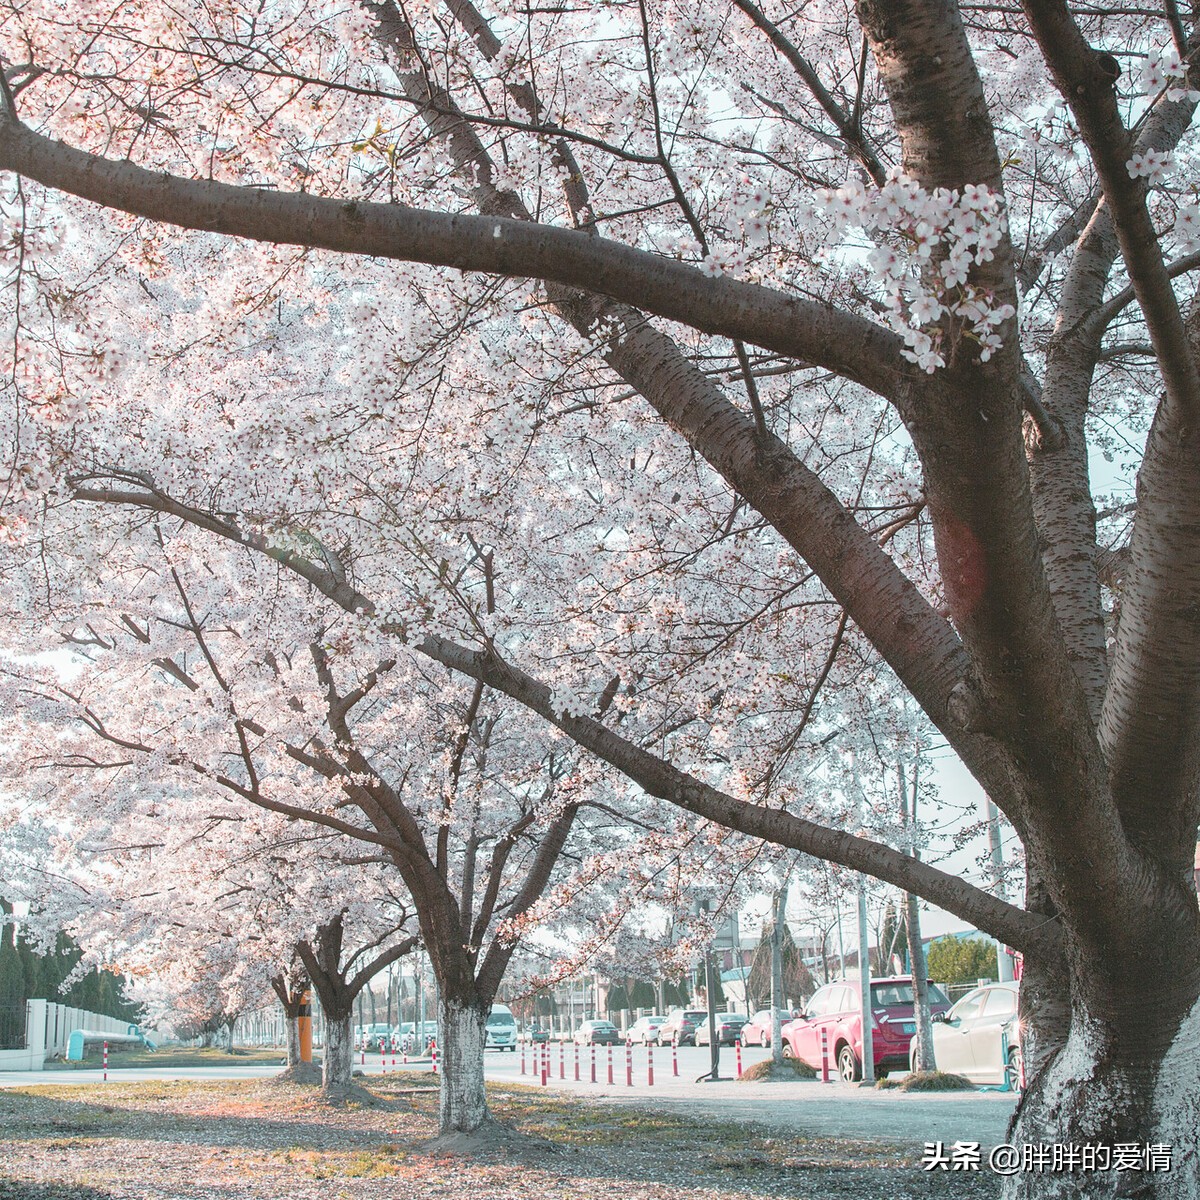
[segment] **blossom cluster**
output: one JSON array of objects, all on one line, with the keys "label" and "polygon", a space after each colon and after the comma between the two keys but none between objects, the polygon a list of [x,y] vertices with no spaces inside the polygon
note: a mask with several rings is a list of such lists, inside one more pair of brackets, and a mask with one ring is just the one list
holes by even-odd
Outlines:
[{"label": "blossom cluster", "polygon": [[570,717],[577,718],[591,715],[594,706],[576,694],[574,690],[560,683],[551,689],[550,702],[552,709],[563,717]]},{"label": "blossom cluster", "polygon": [[1176,47],[1172,43],[1158,52],[1148,54],[1144,60],[1139,75],[1140,90],[1145,94],[1154,97],[1165,90],[1166,100],[1173,102],[1184,100],[1193,102],[1200,101],[1200,92],[1190,87],[1187,77],[1188,65],[1181,57]]},{"label": "blossom cluster", "polygon": [[929,373],[946,364],[941,351],[946,330],[933,324],[946,316],[954,320],[959,330],[979,342],[981,361],[986,361],[1004,344],[999,329],[1016,314],[1011,304],[995,304],[989,292],[967,283],[972,267],[992,260],[1006,233],[1007,223],[1002,196],[984,185],[969,184],[960,191],[942,188],[928,191],[910,176],[896,170],[878,189],[854,179],[841,187],[816,193],[813,217],[825,226],[831,241],[837,241],[860,229],[872,246],[864,260],[886,307],[888,324],[906,340],[905,357]]}]

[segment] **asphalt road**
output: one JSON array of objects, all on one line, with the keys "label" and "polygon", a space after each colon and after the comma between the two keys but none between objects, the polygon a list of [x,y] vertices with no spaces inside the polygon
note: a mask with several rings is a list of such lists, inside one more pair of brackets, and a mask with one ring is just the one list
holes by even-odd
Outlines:
[{"label": "asphalt road", "polygon": [[[674,1072],[670,1047],[653,1049],[654,1083],[649,1084],[647,1048],[634,1047],[632,1086],[628,1082],[625,1047],[613,1047],[613,1084],[608,1083],[608,1047],[597,1047],[597,1083],[591,1083],[591,1047],[579,1049],[579,1082],[575,1080],[575,1048],[567,1044],[560,1060],[558,1044],[550,1046],[547,1088],[622,1103],[722,1120],[744,1122],[788,1136],[837,1137],[882,1140],[918,1148],[926,1142],[972,1141],[987,1147],[1006,1141],[1005,1131],[1016,1102],[1010,1093],[992,1092],[903,1093],[835,1082],[750,1083],[736,1080],[736,1055],[732,1048],[722,1047],[718,1082],[697,1081],[709,1068],[709,1048],[680,1047],[678,1051],[678,1076]],[[231,1064],[227,1067],[109,1069],[109,1083],[181,1079],[248,1079],[270,1077],[280,1068]],[[490,1081],[529,1085],[540,1083],[527,1049],[522,1073],[522,1053],[488,1051],[484,1071]],[[100,1069],[0,1073],[0,1088],[45,1084],[62,1085],[102,1082]],[[384,1067],[376,1053],[355,1066],[369,1075],[382,1074]],[[741,1052],[744,1067],[764,1059],[770,1052],[748,1047]],[[396,1069],[428,1070],[430,1065],[413,1063],[403,1069],[398,1059]]]}]

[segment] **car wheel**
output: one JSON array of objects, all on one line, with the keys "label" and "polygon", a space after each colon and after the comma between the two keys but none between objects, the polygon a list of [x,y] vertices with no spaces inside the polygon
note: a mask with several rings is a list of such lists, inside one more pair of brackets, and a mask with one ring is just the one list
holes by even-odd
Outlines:
[{"label": "car wheel", "polygon": [[796,1057],[793,1049],[790,1043],[785,1040],[782,1049],[782,1057],[785,1059],[793,1059]]},{"label": "car wheel", "polygon": [[843,1081],[850,1083],[858,1082],[861,1077],[860,1068],[852,1047],[848,1044],[842,1046],[837,1056],[839,1074]]},{"label": "car wheel", "polygon": [[1006,1084],[1013,1093],[1020,1093],[1021,1069],[1022,1064],[1021,1051],[1014,1049],[1009,1052],[1006,1067]]}]

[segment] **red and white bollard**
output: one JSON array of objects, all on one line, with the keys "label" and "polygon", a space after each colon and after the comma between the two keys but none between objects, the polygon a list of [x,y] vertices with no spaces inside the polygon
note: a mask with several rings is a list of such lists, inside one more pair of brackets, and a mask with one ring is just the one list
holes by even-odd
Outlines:
[{"label": "red and white bollard", "polygon": [[647,1042],[646,1046],[647,1054],[647,1086],[654,1087],[653,1043]]},{"label": "red and white bollard", "polygon": [[678,1045],[676,1037],[673,1037],[671,1045],[672,1049],[672,1072],[675,1077],[679,1077],[679,1069],[677,1053]]},{"label": "red and white bollard", "polygon": [[633,1044],[631,1039],[627,1039],[626,1044],[626,1064],[627,1086],[633,1087]]},{"label": "red and white bollard", "polygon": [[740,1037],[735,1039],[736,1055],[736,1078],[740,1079],[743,1073],[742,1056],[742,1043]]},{"label": "red and white bollard", "polygon": [[392,1050],[391,1059],[391,1065],[394,1072],[397,1066],[396,1056],[397,1048],[395,1040],[393,1038],[391,1045],[391,1052]]},{"label": "red and white bollard", "polygon": [[108,1058],[108,1042],[104,1040],[103,1047],[103,1081],[107,1082]]},{"label": "red and white bollard", "polygon": [[524,1040],[521,1040],[521,1047],[520,1074],[525,1076],[526,1072],[526,1044]]},{"label": "red and white bollard", "polygon": [[438,1074],[438,1056],[436,1040],[431,1040],[430,1047],[432,1062],[432,1074]]},{"label": "red and white bollard", "polygon": [[610,1086],[614,1084],[613,1044],[610,1042],[607,1048],[608,1052],[607,1057],[607,1082]]},{"label": "red and white bollard", "polygon": [[822,1083],[828,1083],[831,1081],[828,1052],[828,1031],[823,1027],[820,1034],[821,1054],[821,1079]]},{"label": "red and white bollard", "polygon": [[387,1051],[386,1044],[382,1039],[380,1044],[381,1062],[381,1073],[387,1073]]},{"label": "red and white bollard", "polygon": [[559,1075],[560,1079],[566,1079],[565,1054],[565,1045],[561,1040],[559,1043]]},{"label": "red and white bollard", "polygon": [[549,1048],[547,1043],[543,1043],[541,1049],[541,1086],[547,1086],[550,1072]]},{"label": "red and white bollard", "polygon": [[597,1080],[596,1046],[594,1042],[591,1045],[591,1063],[590,1082],[594,1084]]},{"label": "red and white bollard", "polygon": [[574,1078],[576,1082],[580,1081],[580,1071],[579,1046],[577,1042],[573,1043],[574,1059]]}]

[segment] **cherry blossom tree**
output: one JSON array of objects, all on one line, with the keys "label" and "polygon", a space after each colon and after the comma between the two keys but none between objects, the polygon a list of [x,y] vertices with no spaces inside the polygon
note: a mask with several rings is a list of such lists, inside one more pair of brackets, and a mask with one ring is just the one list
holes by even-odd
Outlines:
[{"label": "cherry blossom tree", "polygon": [[137,551],[141,569],[127,572],[118,555],[110,556],[94,586],[75,588],[72,613],[61,603],[54,617],[78,656],[72,664],[12,662],[4,676],[6,698],[26,729],[9,769],[13,790],[34,794],[74,832],[68,848],[83,878],[107,880],[103,901],[92,882],[92,907],[135,927],[155,963],[172,961],[195,942],[227,947],[228,963],[220,972],[208,963],[201,975],[228,991],[229,977],[254,970],[295,1011],[307,981],[316,989],[327,1021],[323,1087],[340,1096],[350,1085],[353,1000],[374,975],[422,942],[438,979],[443,1133],[472,1133],[489,1122],[483,1082],[484,1021],[512,954],[529,931],[565,913],[584,886],[624,871],[641,829],[640,856],[649,879],[678,851],[648,818],[656,805],[632,802],[620,813],[605,801],[611,789],[570,743],[518,706],[500,706],[477,685],[382,655],[394,639],[312,611],[310,588],[300,580],[276,579],[273,561],[252,562],[262,577],[240,576],[253,595],[274,587],[271,621],[265,626],[256,605],[234,603],[215,554],[186,585],[190,537],[168,541],[160,526]]},{"label": "cherry blossom tree", "polygon": [[[1174,1143],[1176,1169],[1145,1181],[1160,1196],[1196,1192],[1200,925],[1190,874],[1198,818],[1193,711],[1197,681],[1194,410],[1200,399],[1190,274],[1200,213],[1187,182],[1195,99],[1195,13],[1036,1],[985,8],[891,0],[783,8],[642,2],[593,10],[391,4],[162,5],[148,1],[105,8],[2,6],[5,100],[0,136],[7,234],[9,533],[22,577],[14,607],[42,610],[108,553],[139,569],[118,510],[181,524],[232,554],[259,551],[344,611],[356,638],[412,663],[431,659],[523,704],[650,793],[751,834],[868,871],[945,907],[1024,952],[1029,1086],[1016,1131],[1026,1141]],[[798,762],[864,710],[890,671],[1011,821],[1027,856],[1023,909],[846,829],[801,787]],[[1009,1192],[1113,1194],[1117,1176],[1101,1170],[1083,1179],[1013,1178]],[[1120,471],[1136,481],[1136,500],[1112,494]],[[1103,454],[1114,458],[1114,479],[1091,478]]]}]

